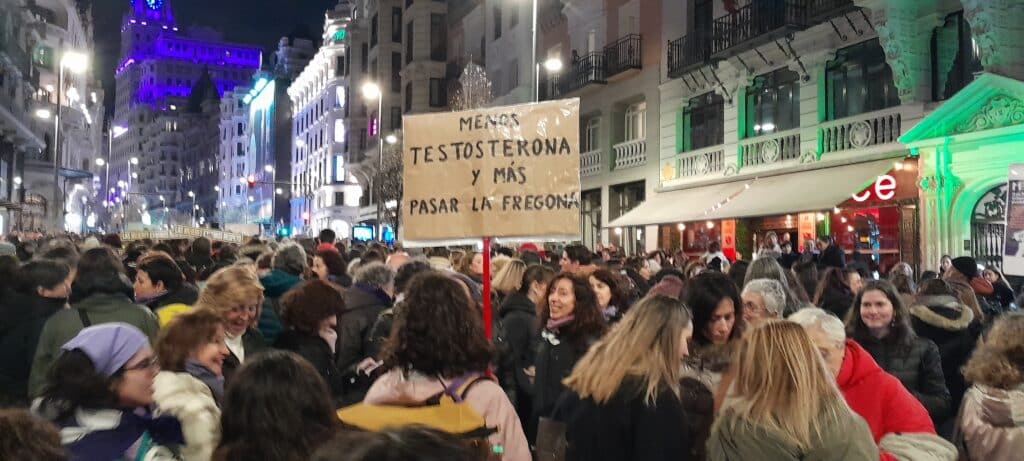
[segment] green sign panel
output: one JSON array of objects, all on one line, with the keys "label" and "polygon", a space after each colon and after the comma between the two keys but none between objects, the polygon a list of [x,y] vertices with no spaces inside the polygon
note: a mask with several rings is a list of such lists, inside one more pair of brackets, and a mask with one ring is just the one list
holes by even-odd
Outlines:
[{"label": "green sign panel", "polygon": [[347,33],[346,29],[340,29],[334,33],[332,37],[332,40],[336,42],[343,41],[346,37]]}]

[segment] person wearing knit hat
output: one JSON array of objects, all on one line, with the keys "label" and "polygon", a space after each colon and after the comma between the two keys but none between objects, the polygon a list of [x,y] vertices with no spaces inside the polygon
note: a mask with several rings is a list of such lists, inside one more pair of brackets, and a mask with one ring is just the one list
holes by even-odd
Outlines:
[{"label": "person wearing knit hat", "polygon": [[60,348],[62,352],[51,369],[42,395],[33,405],[33,412],[60,428],[62,442],[73,460],[101,460],[142,458],[148,451],[150,442],[160,445],[181,445],[184,441],[179,420],[169,416],[155,417],[148,411],[153,402],[153,382],[159,367],[146,335],[134,326],[122,323],[106,323],[85,328]]},{"label": "person wearing knit hat", "polygon": [[976,295],[980,297],[989,296],[994,293],[994,287],[989,281],[979,275],[979,270],[977,262],[974,258],[967,256],[962,256],[953,259],[951,267],[942,274],[942,279],[962,282],[970,285],[974,291]]}]

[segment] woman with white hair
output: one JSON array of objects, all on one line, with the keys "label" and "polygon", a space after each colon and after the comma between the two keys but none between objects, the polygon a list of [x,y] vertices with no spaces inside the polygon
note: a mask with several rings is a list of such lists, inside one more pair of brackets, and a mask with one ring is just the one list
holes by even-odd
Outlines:
[{"label": "woman with white hair", "polygon": [[753,279],[745,285],[741,294],[743,305],[743,314],[744,322],[752,327],[771,319],[781,319],[786,304],[785,289],[780,282],[770,279]]},{"label": "woman with white hair", "polygon": [[933,424],[923,405],[907,391],[900,381],[880,368],[870,355],[853,340],[847,339],[843,322],[829,312],[819,308],[804,308],[791,315],[788,319],[802,326],[822,356],[828,368],[836,378],[836,383],[849,407],[867,421],[876,444],[880,444],[882,460],[908,459],[921,459],[908,455],[926,447],[930,449],[956,450],[936,436]]}]

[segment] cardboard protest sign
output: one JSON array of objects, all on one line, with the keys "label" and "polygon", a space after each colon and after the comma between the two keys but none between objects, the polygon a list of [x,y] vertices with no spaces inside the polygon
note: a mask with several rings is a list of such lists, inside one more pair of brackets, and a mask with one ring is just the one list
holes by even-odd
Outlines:
[{"label": "cardboard protest sign", "polygon": [[403,197],[401,209],[405,241],[431,241],[476,237],[577,236],[580,230],[579,129],[579,99],[553,101],[447,113],[436,113],[406,116],[403,122]]},{"label": "cardboard protest sign", "polygon": [[159,240],[184,239],[193,239],[202,236],[212,240],[240,244],[244,242],[245,236],[234,233],[212,229],[173,225],[167,230],[135,231],[121,232],[121,238],[125,241],[133,241],[146,239]]}]

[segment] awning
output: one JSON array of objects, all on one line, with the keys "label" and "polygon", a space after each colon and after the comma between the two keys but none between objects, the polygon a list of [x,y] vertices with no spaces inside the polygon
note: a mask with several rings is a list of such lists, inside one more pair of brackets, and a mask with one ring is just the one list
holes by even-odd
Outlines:
[{"label": "awning", "polygon": [[610,222],[606,227],[612,228],[709,220],[764,216],[830,209],[862,190],[880,175],[890,170],[897,158],[771,176],[760,177],[728,183],[657,193],[624,215]]},{"label": "awning", "polygon": [[764,216],[830,209],[850,198],[852,194],[858,193],[875,181],[878,176],[889,171],[898,159],[887,159],[868,162],[758,178],[750,182],[750,187],[701,218],[710,220]]},{"label": "awning", "polygon": [[610,222],[606,227],[624,227],[683,222],[691,221],[703,218],[706,210],[714,204],[738,192],[744,188],[744,182],[734,182],[659,193],[648,196],[649,198],[625,214]]}]

